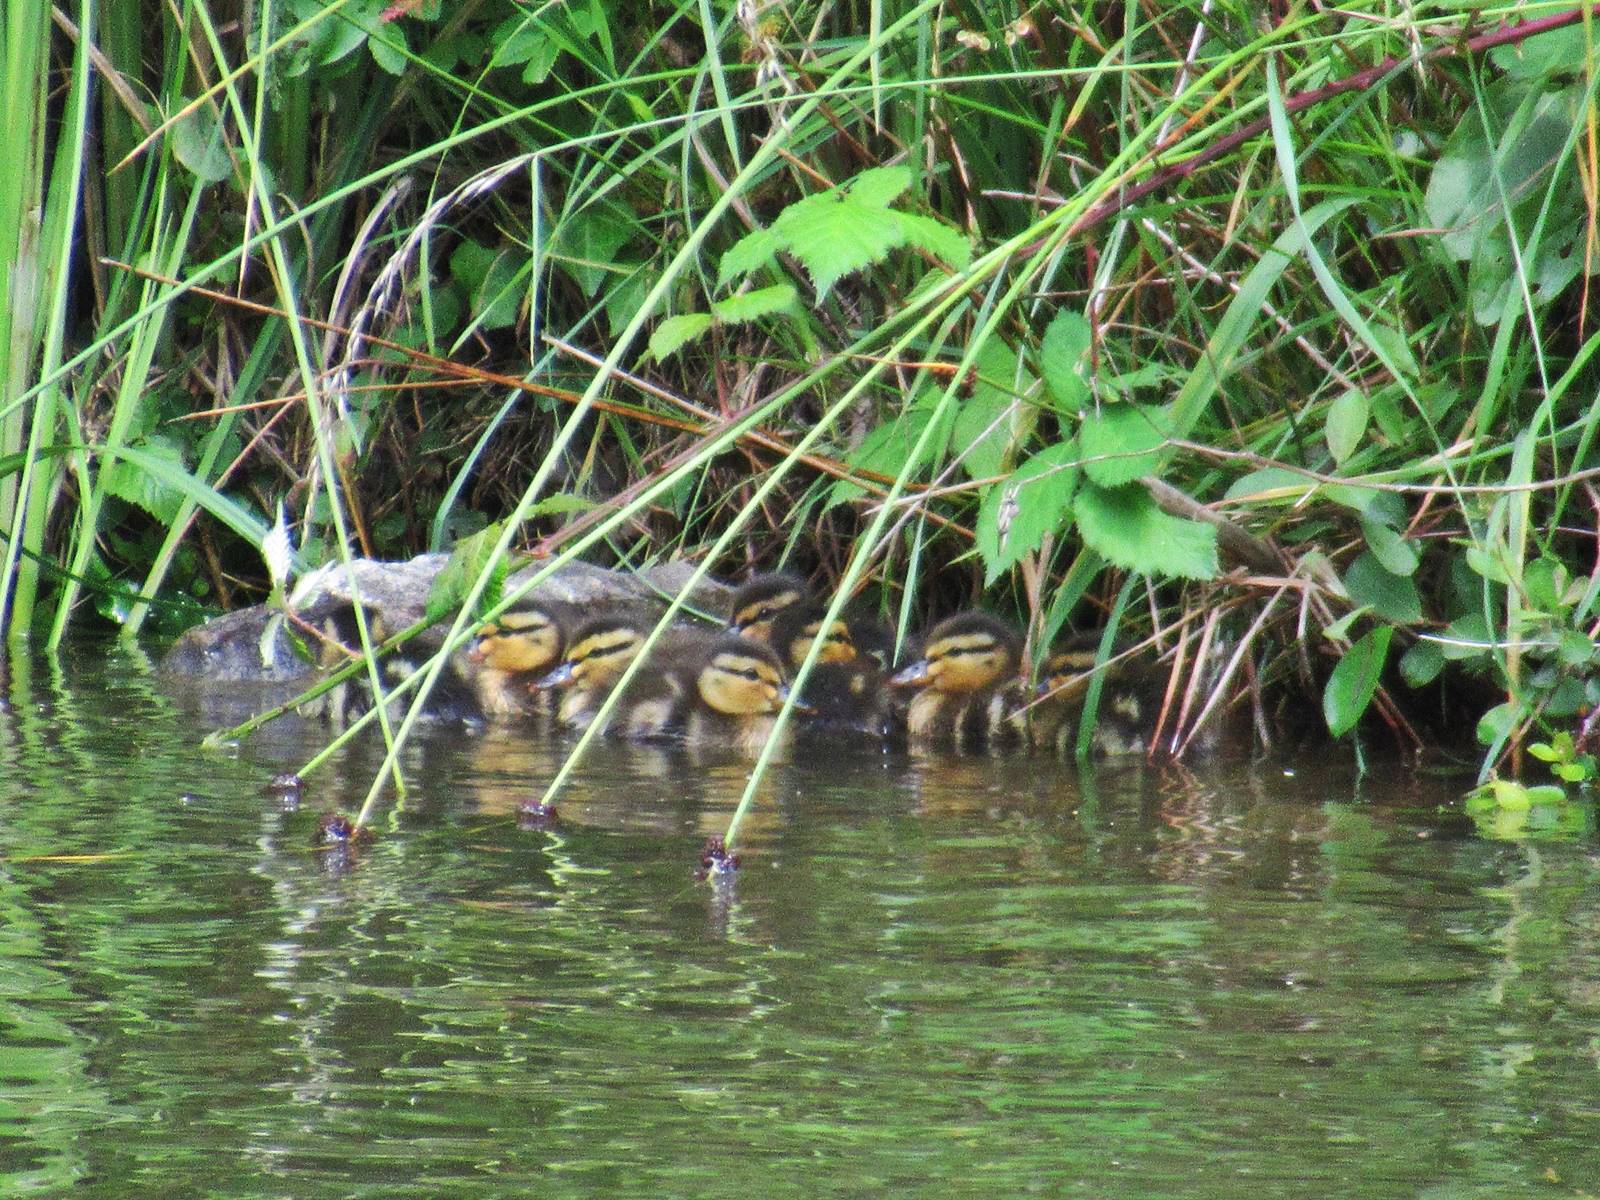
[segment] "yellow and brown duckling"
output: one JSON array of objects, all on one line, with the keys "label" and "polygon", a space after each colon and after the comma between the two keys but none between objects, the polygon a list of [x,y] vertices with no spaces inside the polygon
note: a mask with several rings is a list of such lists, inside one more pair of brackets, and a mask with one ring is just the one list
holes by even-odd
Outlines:
[{"label": "yellow and brown duckling", "polygon": [[715,639],[689,658],[680,669],[693,674],[674,719],[687,743],[710,746],[727,746],[750,755],[758,754],[773,735],[778,712],[789,699],[783,662],[772,649],[736,636]]},{"label": "yellow and brown duckling", "polygon": [[814,644],[819,644],[816,657],[798,692],[807,709],[801,730],[813,732],[854,732],[882,738],[890,726],[890,707],[884,693],[885,673],[879,659],[859,652],[846,622],[841,617],[825,623],[825,611],[819,606],[795,608],[779,615],[772,623],[774,646],[792,677],[798,672]]},{"label": "yellow and brown duckling", "polygon": [[[653,624],[624,614],[595,617],[574,629],[560,666],[530,683],[530,687],[558,694],[555,712],[558,722],[577,731],[588,728],[652,633]],[[630,685],[629,700],[622,705],[621,729],[637,723],[644,732],[666,717],[650,715],[654,708],[667,715],[686,689],[681,668],[683,660],[705,645],[712,635],[686,629],[667,630],[651,649],[651,665],[638,671]]]},{"label": "yellow and brown duckling", "polygon": [[527,684],[555,667],[562,659],[565,637],[561,617],[547,606],[533,606],[509,609],[481,627],[456,667],[472,692],[481,715],[492,720],[547,714],[551,707],[550,694],[530,689]]},{"label": "yellow and brown duckling", "polygon": [[756,574],[734,592],[728,628],[739,636],[770,646],[775,645],[773,627],[779,617],[809,608],[813,603],[810,590],[803,580],[786,573]]},{"label": "yellow and brown duckling", "polygon": [[1092,681],[1097,658],[1097,641],[1073,639],[1051,651],[1041,666],[1034,697],[1025,714],[1030,741],[1035,745],[1071,755],[1075,747],[1078,725],[1077,719]]},{"label": "yellow and brown duckling", "polygon": [[955,615],[935,626],[925,639],[921,657],[888,680],[891,687],[915,689],[906,711],[907,730],[912,746],[938,746],[956,749],[1004,748],[1027,741],[1025,709],[1032,698],[1018,676],[1021,659],[1021,640],[1016,631],[998,617],[977,610]]},{"label": "yellow and brown duckling", "polygon": [[758,754],[773,733],[776,716],[788,697],[782,661],[770,648],[730,634],[705,638],[686,636],[662,662],[652,662],[631,681],[606,731],[617,735],[644,739],[671,738],[706,747],[726,747],[750,754]]}]

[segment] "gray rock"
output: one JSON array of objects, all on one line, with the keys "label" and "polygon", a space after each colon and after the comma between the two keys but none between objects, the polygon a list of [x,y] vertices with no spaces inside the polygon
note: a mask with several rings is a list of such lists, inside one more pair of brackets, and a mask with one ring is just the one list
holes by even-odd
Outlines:
[{"label": "gray rock", "polygon": [[[317,668],[299,655],[285,632],[286,618],[280,610],[260,605],[213,619],[184,633],[165,655],[161,669],[168,674],[219,680],[284,681],[310,677]],[[403,562],[354,559],[353,574],[341,563],[328,564],[303,578],[291,594],[291,606],[299,616],[315,625],[330,611],[349,605],[357,591],[366,607],[391,631],[406,628],[422,618],[432,581],[449,559],[445,554],[428,554]],[[575,612],[633,611],[642,617],[657,615],[686,585],[695,568],[690,563],[670,562],[631,573],[573,561],[561,566],[524,598]],[[723,622],[729,613],[731,589],[708,578],[696,586],[689,603],[694,612],[714,621]],[[504,588],[508,596],[544,567],[536,563],[513,574]]]}]

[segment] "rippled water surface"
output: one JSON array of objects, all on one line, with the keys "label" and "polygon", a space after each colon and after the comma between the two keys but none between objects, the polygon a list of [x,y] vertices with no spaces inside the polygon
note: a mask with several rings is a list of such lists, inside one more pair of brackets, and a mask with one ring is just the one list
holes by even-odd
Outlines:
[{"label": "rippled water surface", "polygon": [[701,1196],[1470,1197],[1595,1195],[1600,1185],[1600,860],[1587,814],[1551,840],[1491,841],[1446,804],[1464,785],[1389,767],[1361,779],[1335,761],[1162,770],[809,752],[774,770],[744,835],[744,866],[731,890],[693,881],[700,839],[724,828],[745,778],[738,764],[603,746],[572,782],[553,830],[519,828],[515,807],[554,772],[557,749],[524,732],[432,729],[406,752],[407,797],[386,803],[375,841],[350,860],[310,848],[320,812],[356,809],[378,759],[363,745],[312,778],[298,812],[260,791],[273,772],[297,767],[326,737],[317,725],[285,720],[231,753],[201,750],[199,735],[248,714],[258,696],[165,684],[138,657],[83,645],[65,659],[9,663],[0,713],[0,1194],[139,1196]]}]

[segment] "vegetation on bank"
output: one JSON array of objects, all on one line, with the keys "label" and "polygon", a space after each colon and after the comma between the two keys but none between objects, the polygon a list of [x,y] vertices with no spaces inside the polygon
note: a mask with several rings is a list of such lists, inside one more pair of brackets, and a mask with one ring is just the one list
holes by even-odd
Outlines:
[{"label": "vegetation on bank", "polygon": [[25,133],[1,144],[0,534],[5,540],[0,626],[48,642],[88,618],[165,631],[269,593],[262,550],[283,501],[301,567],[356,554],[395,558],[483,534],[482,568],[455,593],[463,629],[513,548],[630,564],[679,554],[727,575],[784,561],[876,599],[902,627],[981,596],[1026,620],[1034,659],[1068,630],[1102,630],[1101,656],[1142,641],[1172,664],[1176,747],[1223,703],[1249,707],[1262,737],[1281,737],[1317,706],[1335,734],[1366,730],[1408,750],[1475,723],[1486,772],[1547,762],[1569,783],[1594,773],[1600,514],[1596,425],[1597,19],[1588,5],[1357,2],[1334,11],[1292,3],[824,4],[289,0],[243,7],[22,3],[4,11],[5,94]]}]

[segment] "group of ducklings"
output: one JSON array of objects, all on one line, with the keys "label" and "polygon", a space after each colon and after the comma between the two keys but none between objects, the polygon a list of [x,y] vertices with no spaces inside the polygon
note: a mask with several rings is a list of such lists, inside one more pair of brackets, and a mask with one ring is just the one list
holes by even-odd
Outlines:
[{"label": "group of ducklings", "polygon": [[[760,574],[735,591],[729,624],[718,632],[675,627],[663,632],[605,717],[604,734],[637,739],[668,737],[757,754],[775,734],[779,711],[790,703],[795,716],[780,736],[905,739],[911,746],[971,750],[1062,745],[1072,736],[1094,654],[1069,648],[1049,656],[1037,687],[1022,679],[1022,639],[1016,630],[995,615],[973,609],[951,617],[930,629],[908,666],[892,669],[892,636],[880,623],[858,617],[826,618],[826,609],[797,578]],[[575,620],[545,605],[512,608],[478,630],[461,667],[485,717],[535,717],[576,731],[590,727],[650,637],[655,624],[617,613]],[[791,683],[809,656],[813,660],[800,689],[791,698]]]}]

